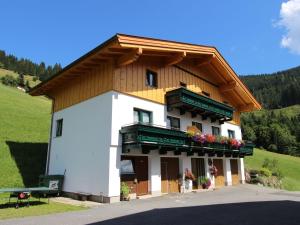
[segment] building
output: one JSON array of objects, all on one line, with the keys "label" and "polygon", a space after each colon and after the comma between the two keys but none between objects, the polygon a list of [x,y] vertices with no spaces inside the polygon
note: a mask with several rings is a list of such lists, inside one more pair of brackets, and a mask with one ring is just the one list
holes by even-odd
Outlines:
[{"label": "building", "polygon": [[[183,190],[190,190],[192,186],[183,181],[185,169],[192,171],[197,178],[208,177],[212,178],[212,185],[218,187],[237,184],[245,181],[243,156],[252,155],[253,147],[250,143],[239,148],[215,143],[199,143],[186,135],[187,127],[192,125],[206,134],[220,135],[241,140],[240,113],[261,109],[260,105],[231,68],[215,47],[204,46],[121,34],[118,34],[72,63],[57,74],[29,91],[32,96],[45,95],[52,99],[52,122],[47,161],[47,174],[65,174],[64,192],[70,195],[85,193],[93,200],[104,202],[120,201],[120,180],[126,182],[137,196],[148,194],[156,195]],[[218,169],[218,175],[212,176],[212,164]],[[198,188],[197,182],[192,182],[193,189]]]}]

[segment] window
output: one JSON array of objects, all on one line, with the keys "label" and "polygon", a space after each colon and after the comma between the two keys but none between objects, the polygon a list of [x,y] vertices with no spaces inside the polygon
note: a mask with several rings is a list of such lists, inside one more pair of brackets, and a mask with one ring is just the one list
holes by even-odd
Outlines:
[{"label": "window", "polygon": [[193,126],[197,127],[202,133],[202,124],[197,122],[192,122],[192,126]]},{"label": "window", "polygon": [[121,164],[120,168],[121,174],[134,174],[135,172],[134,173],[134,169],[133,165],[132,160],[131,160],[125,159],[127,160],[121,160]]},{"label": "window", "polygon": [[212,134],[216,136],[220,135],[220,128],[218,127],[212,126]]},{"label": "window", "polygon": [[157,73],[149,70],[147,70],[146,73],[146,85],[152,87],[157,87]]},{"label": "window", "polygon": [[167,127],[170,127],[172,129],[176,129],[180,130],[180,119],[175,117],[168,116],[167,119]]},{"label": "window", "polygon": [[203,91],[202,90],[202,94],[203,94],[208,97],[210,97],[210,93]]},{"label": "window", "polygon": [[187,86],[187,84],[183,82],[180,82],[180,86],[186,88]]},{"label": "window", "polygon": [[62,136],[63,123],[63,119],[60,119],[56,121],[56,137],[58,137]]},{"label": "window", "polygon": [[235,138],[235,131],[231,130],[228,130],[228,137],[231,138]]},{"label": "window", "polygon": [[139,109],[136,109],[135,107],[134,112],[134,123],[145,123],[147,124],[152,123],[152,114],[151,112]]}]

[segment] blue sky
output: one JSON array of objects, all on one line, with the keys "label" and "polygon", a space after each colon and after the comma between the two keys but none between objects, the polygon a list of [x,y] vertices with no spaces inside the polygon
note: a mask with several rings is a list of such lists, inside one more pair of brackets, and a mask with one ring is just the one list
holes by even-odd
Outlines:
[{"label": "blue sky", "polygon": [[32,0],[22,1],[10,0],[1,2],[1,10],[0,19],[1,23],[0,42],[0,48],[19,57],[25,57],[37,62],[44,61],[48,64],[60,63],[65,66],[116,33],[124,33],[208,45],[216,46],[238,74],[248,74],[267,73],[294,67],[300,65],[300,46],[297,37],[300,41],[300,33],[298,29],[300,8],[296,10],[300,0],[288,0],[293,4],[283,8],[282,3],[288,1],[276,0],[253,0],[249,1],[233,0],[222,1],[218,0],[173,1],[161,0],[122,0],[116,1],[84,0],[56,0],[46,1]]}]

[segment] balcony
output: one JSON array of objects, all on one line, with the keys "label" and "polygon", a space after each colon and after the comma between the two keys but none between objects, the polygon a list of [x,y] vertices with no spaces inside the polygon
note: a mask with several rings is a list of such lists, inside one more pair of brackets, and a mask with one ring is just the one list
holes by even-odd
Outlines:
[{"label": "balcony", "polygon": [[218,120],[221,124],[226,121],[230,121],[233,117],[233,113],[234,109],[228,105],[218,102],[212,99],[198,94],[184,88],[180,88],[173,90],[166,93],[166,100],[168,111],[170,111],[175,108],[179,109],[181,115],[187,112],[190,112],[194,118],[197,114],[201,115],[204,120],[210,117],[213,123]]},{"label": "balcony", "polygon": [[246,143],[246,145],[240,148],[235,148],[230,146],[226,144],[214,143],[203,143],[203,144],[193,141],[185,132],[177,130],[168,129],[163,127],[144,124],[133,124],[121,128],[120,132],[122,136],[122,153],[128,153],[132,150],[136,149],[140,150],[145,154],[149,154],[153,150],[158,150],[160,154],[165,154],[169,151],[173,151],[174,155],[179,155],[184,151],[188,156],[193,155],[196,153],[200,156],[202,156],[206,153],[210,156],[214,156],[216,155],[220,157],[224,156],[229,157],[242,157],[253,154],[253,149],[254,145],[251,143]]}]

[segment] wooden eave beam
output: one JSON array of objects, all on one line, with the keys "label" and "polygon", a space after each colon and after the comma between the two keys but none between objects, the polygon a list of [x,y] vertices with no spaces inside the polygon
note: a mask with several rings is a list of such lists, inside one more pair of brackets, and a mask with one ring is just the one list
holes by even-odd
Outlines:
[{"label": "wooden eave beam", "polygon": [[179,52],[181,53],[177,53],[173,56],[166,59],[164,66],[171,66],[177,64],[183,60],[186,56],[186,52]]},{"label": "wooden eave beam", "polygon": [[238,85],[236,81],[232,81],[230,82],[229,82],[220,86],[219,87],[219,91],[222,93],[224,93],[232,90],[238,87]]},{"label": "wooden eave beam", "polygon": [[241,105],[238,107],[238,111],[243,112],[247,112],[252,111],[255,107],[254,103],[248,103],[250,104]]},{"label": "wooden eave beam", "polygon": [[142,48],[138,48],[131,51],[131,52],[120,57],[117,61],[117,65],[118,67],[125,66],[132,63],[137,60],[140,56],[141,54],[142,56]]},{"label": "wooden eave beam", "polygon": [[196,67],[200,67],[211,63],[211,61],[215,58],[215,54],[210,54],[212,55],[209,55],[197,60],[195,64]]}]

